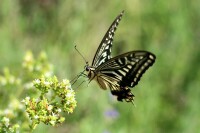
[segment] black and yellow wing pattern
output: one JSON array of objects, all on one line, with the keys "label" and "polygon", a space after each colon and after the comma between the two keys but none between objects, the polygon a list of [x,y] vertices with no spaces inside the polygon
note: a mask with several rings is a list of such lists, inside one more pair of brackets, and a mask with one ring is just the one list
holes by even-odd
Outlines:
[{"label": "black and yellow wing pattern", "polygon": [[113,41],[114,34],[121,19],[123,15],[124,11],[122,11],[116,18],[106,33],[99,46],[94,57],[91,67],[87,63],[85,69],[88,73],[88,77],[90,81],[94,79],[96,80],[99,85],[102,89],[110,89],[112,94],[116,96],[118,101],[122,101],[124,100],[128,102],[133,102],[134,98],[134,96],[131,91],[130,88],[131,88],[138,84],[139,81],[142,76],[149,67],[152,66],[155,61],[156,57],[155,55],[147,51],[133,51],[122,54],[112,58],[111,55],[111,49]]}]

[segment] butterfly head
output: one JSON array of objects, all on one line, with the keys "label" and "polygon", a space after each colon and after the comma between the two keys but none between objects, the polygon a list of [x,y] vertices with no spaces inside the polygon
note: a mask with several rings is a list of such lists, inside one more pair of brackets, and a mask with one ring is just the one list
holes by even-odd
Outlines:
[{"label": "butterfly head", "polygon": [[95,68],[91,66],[90,67],[87,61],[86,64],[84,68],[88,75],[89,80],[90,79],[94,77],[95,75],[95,71],[94,73],[95,69]]},{"label": "butterfly head", "polygon": [[91,70],[91,65],[90,67],[88,62],[86,62],[86,64],[84,68],[85,71],[89,74]]},{"label": "butterfly head", "polygon": [[86,72],[89,72],[90,71],[90,67],[87,61],[85,67],[86,68],[84,68]]}]

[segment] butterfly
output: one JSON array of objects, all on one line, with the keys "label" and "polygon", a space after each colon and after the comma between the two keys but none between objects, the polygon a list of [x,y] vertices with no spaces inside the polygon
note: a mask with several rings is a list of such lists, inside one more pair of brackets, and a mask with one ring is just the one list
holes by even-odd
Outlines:
[{"label": "butterfly", "polygon": [[100,87],[105,90],[106,89],[110,89],[111,93],[116,96],[118,101],[122,101],[124,100],[127,102],[132,102],[132,104],[134,100],[134,96],[130,89],[137,85],[140,79],[147,69],[151,66],[152,66],[155,61],[156,57],[155,55],[147,51],[131,51],[117,56],[112,58],[111,55],[111,51],[114,35],[118,25],[124,13],[124,11],[122,11],[116,18],[113,22],[104,36],[99,46],[93,59],[92,66],[91,64],[90,66],[88,62],[86,62],[85,70],[87,73],[87,77],[89,78],[89,82],[93,81],[91,80],[96,80]]}]

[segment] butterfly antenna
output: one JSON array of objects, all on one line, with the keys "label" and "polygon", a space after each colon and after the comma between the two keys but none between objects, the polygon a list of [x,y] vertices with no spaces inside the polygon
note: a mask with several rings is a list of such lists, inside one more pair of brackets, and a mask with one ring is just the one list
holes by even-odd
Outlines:
[{"label": "butterfly antenna", "polygon": [[86,64],[88,64],[88,60],[87,62],[86,59],[84,57],[79,51],[76,47],[76,44],[74,47],[75,49],[84,60]]}]

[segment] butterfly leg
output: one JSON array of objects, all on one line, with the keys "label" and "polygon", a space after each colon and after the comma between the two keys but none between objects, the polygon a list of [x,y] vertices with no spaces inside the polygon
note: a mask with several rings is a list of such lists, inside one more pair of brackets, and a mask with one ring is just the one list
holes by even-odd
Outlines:
[{"label": "butterfly leg", "polygon": [[76,82],[81,76],[86,77],[88,76],[83,72],[85,71],[81,72],[74,78],[69,82],[73,85],[75,82],[76,84]]}]

